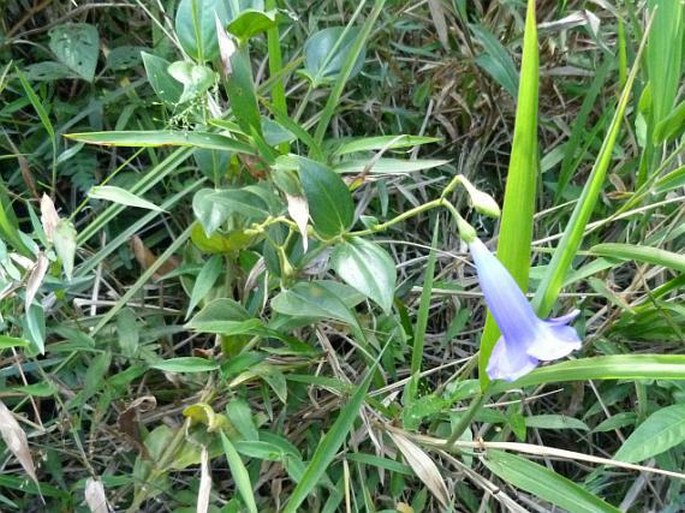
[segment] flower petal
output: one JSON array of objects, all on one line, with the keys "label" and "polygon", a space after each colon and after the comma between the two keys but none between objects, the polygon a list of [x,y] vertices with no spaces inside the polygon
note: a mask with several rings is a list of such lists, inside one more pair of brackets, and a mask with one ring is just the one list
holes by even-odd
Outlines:
[{"label": "flower petal", "polygon": [[486,247],[479,239],[475,239],[469,243],[469,248],[476,266],[480,285],[487,304],[502,334],[510,344],[519,344],[519,342],[531,340],[535,337],[536,326],[540,321],[519,286],[504,266]]},{"label": "flower petal", "polygon": [[538,359],[526,353],[523,347],[513,346],[507,343],[505,337],[500,337],[495,346],[489,360],[487,368],[487,374],[491,380],[500,379],[507,381],[513,381],[533,370],[539,363]]},{"label": "flower petal", "polygon": [[580,314],[580,310],[576,309],[560,317],[547,319],[547,322],[554,324],[561,324],[565,325],[569,324],[575,320],[578,316]]},{"label": "flower petal", "polygon": [[581,347],[581,341],[575,329],[570,326],[560,324],[554,321],[540,321],[540,324],[537,336],[527,348],[527,353],[534,358],[544,361],[554,360],[565,356]]}]

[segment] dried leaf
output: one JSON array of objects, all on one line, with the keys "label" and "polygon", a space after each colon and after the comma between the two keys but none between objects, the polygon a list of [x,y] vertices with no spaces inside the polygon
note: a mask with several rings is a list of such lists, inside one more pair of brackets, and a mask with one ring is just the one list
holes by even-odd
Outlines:
[{"label": "dried leaf", "polygon": [[0,433],[7,447],[15,456],[34,483],[39,487],[39,483],[35,473],[35,469],[30,452],[26,435],[14,417],[11,411],[0,400]]},{"label": "dried leaf", "polygon": [[424,483],[429,490],[446,510],[450,502],[448,490],[441,476],[439,469],[426,453],[420,448],[405,437],[397,433],[390,432],[389,435],[419,479]]},{"label": "dried leaf", "polygon": [[428,5],[432,20],[435,26],[438,38],[445,49],[449,48],[447,23],[442,2],[441,0],[428,0]]},{"label": "dried leaf", "polygon": [[286,194],[288,208],[288,212],[297,225],[302,237],[304,252],[306,252],[308,248],[307,226],[309,218],[309,209],[307,199],[303,196],[297,196]]},{"label": "dried leaf", "polygon": [[26,286],[25,309],[27,313],[42,283],[47,271],[49,262],[46,256],[42,253],[40,253],[29,275]]},{"label": "dried leaf", "polygon": [[41,212],[41,221],[46,237],[49,242],[53,241],[54,234],[57,224],[60,220],[52,200],[47,194],[43,194],[40,204]]},{"label": "dried leaf", "polygon": [[237,48],[232,38],[223,26],[219,18],[215,13],[216,30],[223,73],[227,77],[232,74],[231,57],[236,52]]},{"label": "dried leaf", "polygon": [[139,414],[147,412],[155,409],[157,405],[155,396],[147,395],[136,399],[128,405],[128,406],[118,417],[117,422],[119,429],[129,442],[136,447],[141,455],[145,458],[149,458],[148,451],[143,442],[139,426]]},{"label": "dried leaf", "polygon": [[85,500],[91,512],[92,513],[109,513],[110,509],[107,500],[103,484],[98,478],[88,478],[86,482],[85,491]]},{"label": "dried leaf", "polygon": [[197,506],[196,513],[207,513],[209,506],[211,487],[211,478],[209,466],[209,454],[206,446],[203,446],[201,453],[201,472],[200,483],[198,493]]},{"label": "dried leaf", "polygon": [[[131,240],[130,245],[136,259],[139,264],[143,269],[147,269],[155,263],[158,257],[148,248],[145,245],[140,237],[134,235]],[[168,261],[164,262],[153,276],[155,280],[158,279],[177,268],[179,264],[178,258],[172,256]]]}]

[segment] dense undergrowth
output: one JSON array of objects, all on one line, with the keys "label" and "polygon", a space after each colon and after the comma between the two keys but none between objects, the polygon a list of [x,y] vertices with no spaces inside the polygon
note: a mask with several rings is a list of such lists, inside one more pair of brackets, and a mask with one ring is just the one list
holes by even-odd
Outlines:
[{"label": "dense undergrowth", "polygon": [[[682,486],[685,432],[684,284],[683,52],[685,48],[685,4],[671,0],[625,1],[452,1],[396,2],[199,0],[87,2],[5,1],[0,36],[0,352],[0,432],[2,439],[0,510],[25,512],[456,511],[678,512],[685,508]],[[545,363],[516,381],[490,380],[486,369],[499,335],[479,288],[493,268],[471,263],[472,229],[508,268],[542,318],[580,310],[574,324],[583,346],[562,361]]]}]

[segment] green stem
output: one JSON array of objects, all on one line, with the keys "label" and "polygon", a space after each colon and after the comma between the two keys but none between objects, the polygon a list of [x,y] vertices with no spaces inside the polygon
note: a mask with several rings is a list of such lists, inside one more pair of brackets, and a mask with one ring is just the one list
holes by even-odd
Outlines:
[{"label": "green stem", "polygon": [[355,237],[371,235],[375,233],[383,231],[405,220],[434,208],[443,206],[450,203],[442,198],[438,198],[422,205],[413,208],[400,214],[394,218],[384,223],[379,224],[367,229],[354,232],[350,232],[349,236],[355,236]]},{"label": "green stem", "polygon": [[469,426],[475,416],[480,410],[485,401],[489,398],[490,394],[488,388],[474,397],[468,409],[460,419],[446,443],[446,449],[449,451],[455,443]]}]

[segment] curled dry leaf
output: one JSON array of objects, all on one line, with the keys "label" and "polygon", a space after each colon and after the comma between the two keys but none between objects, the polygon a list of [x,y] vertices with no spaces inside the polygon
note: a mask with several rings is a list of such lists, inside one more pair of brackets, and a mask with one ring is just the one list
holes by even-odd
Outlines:
[{"label": "curled dry leaf", "polygon": [[[130,245],[136,259],[143,269],[147,269],[155,263],[158,257],[148,248],[145,245],[141,238],[136,235],[134,235],[131,240]],[[178,258],[172,256],[158,268],[156,273],[153,276],[156,280],[177,268],[179,264]]]},{"label": "curled dry leaf", "polygon": [[43,194],[40,204],[41,214],[41,221],[44,232],[48,241],[52,242],[57,224],[60,220],[52,200],[47,194]]},{"label": "curled dry leaf", "polygon": [[207,513],[208,511],[211,488],[211,478],[209,466],[209,455],[207,447],[203,445],[201,453],[201,472],[200,483],[198,493],[197,506],[196,513]]},{"label": "curled dry leaf", "polygon": [[302,237],[304,251],[306,252],[308,248],[307,227],[309,216],[309,209],[307,199],[303,196],[286,194],[289,215],[296,223]]},{"label": "curled dry leaf", "polygon": [[218,40],[220,57],[222,64],[223,75],[228,78],[232,73],[231,57],[236,52],[237,48],[233,40],[231,35],[229,35],[219,19],[215,12],[216,31]]},{"label": "curled dry leaf", "polygon": [[408,463],[417,476],[426,486],[441,504],[446,510],[450,502],[448,490],[436,465],[424,451],[408,439],[398,433],[388,432],[389,435]]},{"label": "curled dry leaf", "polygon": [[7,447],[15,456],[34,483],[39,487],[39,483],[35,473],[35,469],[29,448],[27,438],[25,433],[18,423],[9,409],[0,400],[0,433]]},{"label": "curled dry leaf", "polygon": [[85,500],[91,512],[92,513],[109,513],[110,509],[107,500],[103,484],[98,478],[87,478],[85,489]]},{"label": "curled dry leaf", "polygon": [[25,309],[27,313],[42,283],[47,271],[49,262],[45,254],[40,253],[29,275],[26,286]]}]

